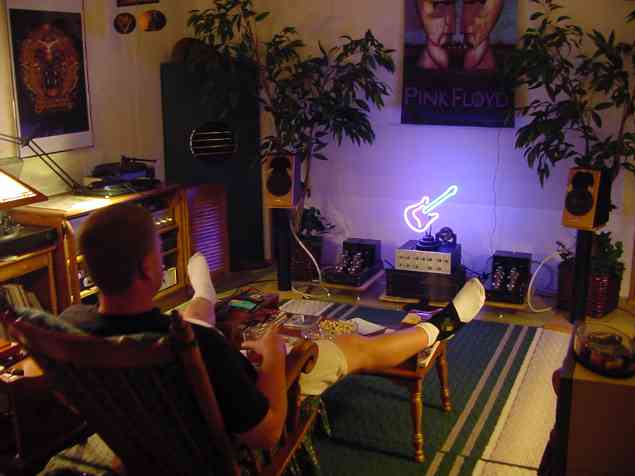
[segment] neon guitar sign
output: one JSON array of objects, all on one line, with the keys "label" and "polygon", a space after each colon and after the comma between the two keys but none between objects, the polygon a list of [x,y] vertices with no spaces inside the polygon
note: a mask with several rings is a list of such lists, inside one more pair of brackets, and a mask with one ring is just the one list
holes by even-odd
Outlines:
[{"label": "neon guitar sign", "polygon": [[408,227],[413,231],[419,233],[425,232],[439,217],[439,213],[432,211],[444,203],[458,192],[458,186],[452,185],[443,193],[431,201],[429,197],[425,196],[417,203],[407,206],[404,210],[404,219]]}]

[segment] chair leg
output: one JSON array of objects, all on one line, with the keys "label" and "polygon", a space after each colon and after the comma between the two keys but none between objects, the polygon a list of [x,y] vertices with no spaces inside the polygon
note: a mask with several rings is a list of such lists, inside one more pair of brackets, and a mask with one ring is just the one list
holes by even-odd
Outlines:
[{"label": "chair leg", "polygon": [[318,410],[319,418],[320,416],[321,427],[324,432],[326,436],[331,437],[332,435],[332,431],[329,420],[326,407],[324,402],[322,398],[320,397],[318,405],[319,405]]},{"label": "chair leg", "polygon": [[423,415],[422,388],[422,379],[418,379],[408,383],[411,403],[411,413],[413,428],[413,439],[412,439],[415,452],[415,460],[420,463],[424,463],[425,459],[423,448],[424,448],[424,440],[422,419]]},{"label": "chair leg", "polygon": [[436,367],[440,385],[440,394],[443,411],[448,412],[452,411],[452,406],[450,396],[449,382],[448,375],[447,348],[445,343],[442,343],[443,347],[440,354],[436,360]]},{"label": "chair leg", "polygon": [[317,475],[321,474],[321,470],[319,460],[313,442],[312,438],[310,433],[307,433],[302,443],[302,446],[305,452],[311,466],[313,470],[313,473]]},{"label": "chair leg", "polygon": [[297,456],[294,455],[288,465],[287,470],[285,473],[290,475],[293,476],[301,476],[302,474],[301,468],[297,460]]}]

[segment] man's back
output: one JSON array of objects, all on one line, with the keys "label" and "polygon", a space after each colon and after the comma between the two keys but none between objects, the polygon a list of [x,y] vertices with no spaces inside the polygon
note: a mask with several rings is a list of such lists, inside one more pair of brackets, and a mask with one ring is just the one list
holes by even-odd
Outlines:
[{"label": "man's back", "polygon": [[[197,340],[227,428],[230,433],[242,433],[249,430],[261,421],[267,413],[269,406],[267,399],[256,387],[257,373],[246,358],[230,345],[218,330],[197,325],[193,325]],[[89,334],[102,337],[148,333],[168,334],[169,329],[169,317],[163,314],[156,308],[144,313],[133,315],[103,315],[98,312],[96,306],[76,305],[68,308],[61,314],[60,318]]]}]

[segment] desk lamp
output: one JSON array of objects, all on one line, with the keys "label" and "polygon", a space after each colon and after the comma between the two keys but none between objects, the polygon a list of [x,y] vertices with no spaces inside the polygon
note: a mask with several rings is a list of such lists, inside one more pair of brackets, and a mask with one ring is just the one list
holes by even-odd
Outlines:
[{"label": "desk lamp", "polygon": [[13,223],[3,210],[34,203],[48,200],[46,196],[33,188],[27,185],[8,173],[0,170],[0,241],[7,240],[13,238],[19,233],[20,225]]},{"label": "desk lamp", "polygon": [[72,178],[60,165],[56,163],[52,157],[32,138],[23,138],[0,133],[0,141],[8,142],[23,147],[27,147],[43,162],[54,172],[56,176],[62,180],[71,191],[73,194],[84,194],[87,190]]}]

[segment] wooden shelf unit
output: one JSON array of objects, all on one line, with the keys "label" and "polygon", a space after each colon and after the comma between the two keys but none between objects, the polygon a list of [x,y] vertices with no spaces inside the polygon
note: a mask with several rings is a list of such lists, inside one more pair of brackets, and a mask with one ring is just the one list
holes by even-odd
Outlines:
[{"label": "wooden shelf unit", "polygon": [[0,259],[0,285],[7,284],[20,284],[24,286],[26,291],[34,292],[40,302],[45,309],[53,313],[57,313],[59,309],[54,275],[53,256],[57,247],[53,245],[18,256],[5,259]]},{"label": "wooden shelf unit", "polygon": [[166,267],[176,267],[177,280],[175,284],[159,292],[155,297],[156,304],[162,309],[167,309],[183,302],[189,297],[186,279],[186,268],[187,260],[191,254],[188,211],[184,190],[178,186],[166,186],[149,191],[108,198],[89,197],[64,194],[49,198],[47,202],[16,208],[10,213],[18,223],[34,225],[45,225],[55,228],[61,238],[60,244],[52,254],[54,278],[58,296],[58,309],[62,310],[72,304],[77,304],[97,293],[90,282],[85,286],[80,283],[79,274],[83,267],[83,257],[78,253],[77,234],[81,224],[91,212],[110,205],[125,202],[137,203],[146,207],[155,214],[171,217],[172,221],[169,225],[157,225],[161,237],[174,232],[177,243],[163,256],[170,261]]}]

